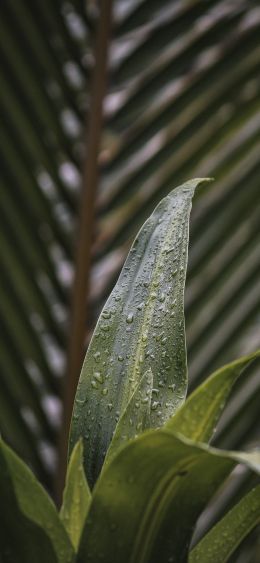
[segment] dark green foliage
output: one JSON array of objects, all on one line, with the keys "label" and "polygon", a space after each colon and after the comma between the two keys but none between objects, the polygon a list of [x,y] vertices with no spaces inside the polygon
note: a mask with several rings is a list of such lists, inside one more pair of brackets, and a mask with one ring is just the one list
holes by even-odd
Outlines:
[{"label": "dark green foliage", "polygon": [[[132,248],[139,253],[133,259],[131,251],[115,289],[99,320],[93,341],[114,315],[116,320],[109,327],[110,333],[106,345],[110,349],[93,350],[91,345],[85,361],[72,423],[73,434],[86,438],[86,432],[90,432],[82,406],[87,401],[95,405],[90,414],[90,421],[100,428],[100,436],[108,436],[107,426],[113,421],[108,408],[101,418],[95,394],[99,385],[111,385],[111,396],[115,402],[124,394],[113,426],[114,435],[102,470],[91,495],[83,469],[83,447],[81,441],[76,444],[70,459],[62,507],[59,515],[49,498],[30,471],[4,443],[0,442],[0,488],[3,505],[7,510],[1,511],[0,551],[3,563],[12,563],[17,560],[24,563],[33,558],[43,562],[62,563],[136,563],[183,563],[199,561],[227,561],[244,537],[259,523],[260,513],[259,486],[246,495],[191,551],[191,543],[195,527],[201,514],[237,464],[243,465],[252,472],[260,474],[260,452],[231,452],[210,447],[207,442],[211,439],[233,385],[245,368],[260,355],[259,351],[222,367],[197,388],[184,404],[177,386],[171,386],[179,376],[179,386],[186,385],[186,369],[177,369],[178,365],[186,366],[183,299],[187,256],[189,216],[191,200],[197,181],[189,181],[164,199],[141,230]],[[133,326],[127,354],[118,360],[123,366],[124,378],[118,379],[124,391],[115,389],[112,378],[105,378],[111,367],[107,360],[124,347],[125,323]],[[151,368],[156,353],[155,371],[163,377],[166,354],[158,335],[164,327],[165,338],[172,336],[172,371],[165,369],[167,378],[161,386]],[[84,439],[85,467],[99,460],[99,447],[88,452],[88,440]],[[136,298],[141,279],[141,293],[145,279],[145,296],[139,322],[134,321],[139,302]],[[153,417],[153,393],[156,397],[161,419],[155,425]],[[177,400],[173,409],[168,411],[168,388]],[[97,364],[102,363],[103,378],[92,369]],[[155,342],[147,344],[151,330],[155,330]],[[132,268],[129,281],[128,265],[137,264],[136,270]],[[87,397],[82,383],[90,382]],[[173,303],[176,317],[170,315]],[[169,318],[173,318],[173,327],[169,328]],[[167,361],[171,360],[169,346]],[[136,416],[136,409],[140,409],[140,415]],[[164,300],[159,299],[165,290]]]}]

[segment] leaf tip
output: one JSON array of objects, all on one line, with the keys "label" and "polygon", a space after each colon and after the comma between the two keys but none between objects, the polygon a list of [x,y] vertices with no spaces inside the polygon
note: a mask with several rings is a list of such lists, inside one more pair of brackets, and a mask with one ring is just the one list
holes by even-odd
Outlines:
[{"label": "leaf tip", "polygon": [[207,177],[203,178],[196,178],[193,180],[190,181],[195,185],[195,189],[196,188],[204,184],[212,183],[215,179],[210,177]]},{"label": "leaf tip", "polygon": [[[197,188],[200,187],[205,184],[208,184],[214,181],[214,178],[207,177],[205,178],[196,178],[187,180],[187,181],[178,188],[181,191],[188,191],[190,192],[192,196]],[[177,189],[173,190],[173,194],[175,192],[176,194],[176,190]]]}]

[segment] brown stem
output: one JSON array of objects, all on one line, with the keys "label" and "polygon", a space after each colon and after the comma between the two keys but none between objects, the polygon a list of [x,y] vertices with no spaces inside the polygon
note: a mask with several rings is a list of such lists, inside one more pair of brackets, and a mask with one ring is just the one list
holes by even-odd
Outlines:
[{"label": "brown stem", "polygon": [[86,147],[86,156],[83,169],[82,191],[79,212],[79,221],[78,236],[76,240],[75,275],[71,306],[71,320],[69,330],[68,357],[66,377],[64,382],[63,405],[63,423],[60,437],[59,462],[57,481],[57,501],[60,502],[65,479],[67,460],[67,448],[71,416],[75,394],[83,359],[88,311],[87,310],[87,301],[91,264],[91,251],[95,219],[95,203],[98,180],[98,155],[102,131],[103,111],[103,101],[106,89],[109,41],[112,13],[112,0],[102,0],[97,31],[95,66],[93,74],[92,92],[88,120]]}]

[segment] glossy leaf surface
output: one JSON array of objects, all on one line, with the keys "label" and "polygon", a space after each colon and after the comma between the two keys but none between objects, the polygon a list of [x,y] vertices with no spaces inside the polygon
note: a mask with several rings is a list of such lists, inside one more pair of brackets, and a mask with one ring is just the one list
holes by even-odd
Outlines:
[{"label": "glossy leaf surface", "polygon": [[74,559],[74,551],[72,546],[55,507],[47,494],[26,465],[16,456],[8,446],[1,440],[0,445],[0,496],[1,500],[0,523],[0,545],[1,563],[12,563],[16,561],[20,563],[27,563],[32,560],[41,563],[72,563]]},{"label": "glossy leaf surface", "polygon": [[84,524],[91,499],[91,494],[87,483],[83,466],[83,446],[80,440],[76,445],[71,456],[67,472],[65,489],[63,495],[63,501],[60,513],[61,519],[75,549],[77,550],[82,530]]},{"label": "glossy leaf surface", "polygon": [[189,563],[223,563],[227,562],[232,554],[242,541],[253,528],[260,523],[260,485],[250,492],[236,505],[213,527],[191,552],[189,559]]},{"label": "glossy leaf surface", "polygon": [[151,370],[148,370],[142,377],[127,405],[118,422],[105,459],[104,465],[114,457],[118,449],[129,440],[134,438],[139,434],[150,427],[151,402],[153,390],[153,375]]},{"label": "glossy leaf surface", "polygon": [[118,418],[123,411],[142,375],[150,368],[154,374],[154,387],[156,391],[156,397],[151,407],[151,426],[156,427],[161,426],[176,410],[185,398],[187,386],[187,374],[184,317],[184,288],[186,275],[189,223],[192,197],[197,186],[208,180],[196,179],[187,182],[174,190],[163,199],[141,229],[134,242],[116,285],[103,309],[92,338],[83,366],[75,401],[71,431],[71,447],[80,437],[84,438],[86,469],[89,483],[93,485],[99,473]]},{"label": "glossy leaf surface", "polygon": [[123,448],[107,467],[98,481],[93,493],[93,499],[83,534],[78,557],[78,563],[98,563],[105,559],[107,563],[149,563],[167,563],[171,561],[175,563],[183,563],[187,561],[189,546],[194,527],[198,517],[220,485],[237,463],[244,463],[256,471],[260,472],[260,456],[256,454],[239,454],[224,452],[180,438],[165,430],[154,430],[143,434]]},{"label": "glossy leaf surface", "polygon": [[167,422],[166,427],[187,437],[195,441],[208,442],[211,438],[216,428],[217,423],[222,413],[229,395],[234,384],[245,368],[255,359],[260,356],[260,352],[258,351],[247,356],[242,357],[239,359],[222,367],[214,373],[192,393],[185,403],[176,414]]},{"label": "glossy leaf surface", "polygon": [[[240,0],[236,2],[138,1],[118,0],[110,47],[111,59],[108,99],[117,100],[105,121],[95,229],[97,236],[93,250],[93,264],[90,301],[94,322],[113,285],[125,254],[139,227],[160,199],[186,178],[205,174],[215,176],[217,181],[198,197],[192,219],[192,239],[189,276],[186,294],[186,321],[190,380],[193,388],[209,373],[228,361],[259,346],[260,269],[259,108],[260,21],[257,0]],[[0,198],[2,234],[1,245],[1,331],[3,342],[0,352],[1,391],[0,404],[0,427],[2,435],[29,463],[49,488],[53,480],[52,469],[45,462],[30,424],[31,417],[36,416],[42,439],[56,446],[56,427],[47,409],[48,397],[59,397],[60,386],[56,376],[58,362],[52,362],[49,348],[44,343],[46,333],[60,353],[66,354],[67,337],[64,333],[70,313],[68,284],[73,263],[71,249],[76,243],[73,234],[77,218],[81,144],[88,95],[89,75],[92,71],[97,26],[90,25],[86,15],[86,2],[48,2],[48,6],[38,0],[34,2],[0,2],[2,136],[0,141],[1,161],[1,181]],[[228,448],[250,441],[259,419],[260,384],[251,386],[251,400],[248,394],[249,378],[244,378],[233,421],[226,427],[224,445]],[[74,83],[70,67],[78,70],[78,79]],[[80,21],[78,36],[70,22]],[[43,378],[40,387],[32,369]],[[32,411],[27,419],[22,414],[28,407]],[[42,402],[42,383],[46,394]],[[72,178],[74,188],[65,180]]]}]

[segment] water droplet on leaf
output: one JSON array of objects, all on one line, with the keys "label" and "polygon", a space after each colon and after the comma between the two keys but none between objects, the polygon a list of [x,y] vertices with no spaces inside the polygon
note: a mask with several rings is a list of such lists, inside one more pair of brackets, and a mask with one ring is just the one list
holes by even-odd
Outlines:
[{"label": "water droplet on leaf", "polygon": [[94,354],[94,358],[96,362],[99,362],[100,361],[100,357],[101,355],[99,351],[98,351]]}]

